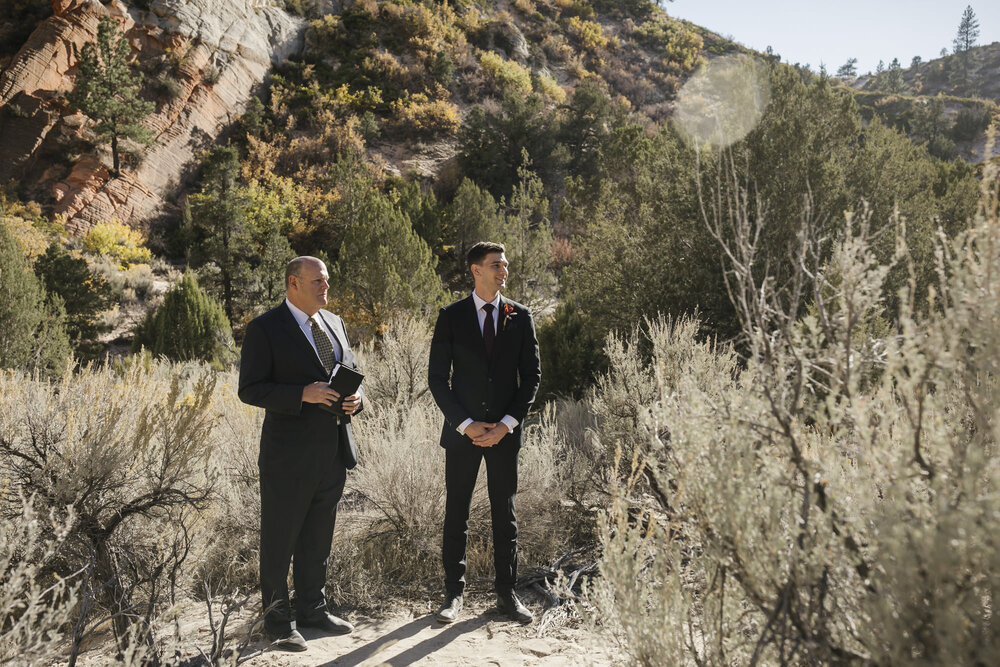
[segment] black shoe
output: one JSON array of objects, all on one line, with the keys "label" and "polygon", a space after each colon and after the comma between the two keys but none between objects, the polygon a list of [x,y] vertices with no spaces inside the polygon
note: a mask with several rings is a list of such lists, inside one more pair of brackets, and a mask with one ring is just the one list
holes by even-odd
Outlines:
[{"label": "black shoe", "polygon": [[299,652],[306,651],[308,647],[306,641],[297,630],[291,629],[283,632],[274,632],[266,631],[265,635],[271,643],[271,647],[280,650],[295,652]]},{"label": "black shoe", "polygon": [[297,619],[296,623],[297,627],[304,627],[320,629],[329,634],[338,635],[343,635],[351,633],[355,627],[352,624],[329,613],[322,612],[313,616]]},{"label": "black shoe", "polygon": [[455,621],[462,607],[463,601],[463,597],[460,593],[456,595],[448,595],[443,605],[438,610],[435,615],[436,620],[442,623],[450,623]]},{"label": "black shoe", "polygon": [[521,602],[513,592],[507,592],[505,593],[498,593],[497,602],[497,607],[499,611],[510,618],[510,619],[522,624],[530,624],[533,620],[533,615]]}]

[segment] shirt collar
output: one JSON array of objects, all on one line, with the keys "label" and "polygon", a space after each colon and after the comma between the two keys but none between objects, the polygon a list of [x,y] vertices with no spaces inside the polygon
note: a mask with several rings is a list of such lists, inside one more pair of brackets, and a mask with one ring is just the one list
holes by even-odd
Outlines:
[{"label": "shirt collar", "polygon": [[310,319],[318,319],[318,311],[312,318],[293,304],[286,298],[285,303],[289,309],[299,326],[303,328]]},{"label": "shirt collar", "polygon": [[498,291],[497,297],[491,302],[487,302],[478,296],[478,294],[474,291],[472,295],[476,306],[477,311],[482,309],[486,303],[492,303],[494,307],[494,310],[499,310],[500,298],[500,294]]}]

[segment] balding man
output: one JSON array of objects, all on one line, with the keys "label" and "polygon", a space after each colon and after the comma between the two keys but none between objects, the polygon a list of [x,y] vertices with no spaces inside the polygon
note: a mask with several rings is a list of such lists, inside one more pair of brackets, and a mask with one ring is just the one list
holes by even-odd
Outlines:
[{"label": "balding man", "polygon": [[[315,257],[297,257],[286,267],[286,299],[283,303],[253,320],[247,327],[240,364],[239,397],[243,402],[266,409],[260,441],[259,464],[261,504],[260,575],[265,633],[277,649],[304,651],[308,646],[297,628],[314,627],[332,635],[352,632],[353,625],[328,613],[325,595],[325,583],[337,508],[346,480],[346,470],[355,466],[357,458],[349,417],[361,410],[363,390],[342,399],[327,383],[335,363],[357,368],[342,319],[326,310],[329,274],[324,263]],[[286,578],[292,559],[295,605],[293,618]],[[336,405],[338,414],[319,407]]]}]

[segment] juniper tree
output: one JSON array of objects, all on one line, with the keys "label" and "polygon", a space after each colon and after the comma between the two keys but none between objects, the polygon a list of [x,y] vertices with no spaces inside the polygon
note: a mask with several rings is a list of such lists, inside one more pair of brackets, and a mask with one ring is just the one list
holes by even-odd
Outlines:
[{"label": "juniper tree", "polygon": [[84,358],[94,358],[102,348],[96,337],[109,327],[100,322],[98,315],[111,304],[112,288],[102,275],[92,272],[84,259],[70,255],[58,242],[52,242],[44,255],[36,260],[35,270],[49,293],[58,295],[64,300],[67,316],[66,329],[77,355]]},{"label": "juniper tree", "polygon": [[153,354],[177,361],[200,359],[211,362],[218,367],[224,365],[232,348],[232,331],[220,304],[201,290],[193,273],[187,272],[176,285],[167,292],[161,305],[149,313],[137,333],[133,343],[133,352],[143,346]]},{"label": "juniper tree", "polygon": [[101,142],[110,142],[114,174],[120,174],[120,139],[128,139],[143,144],[151,144],[154,138],[152,131],[141,123],[153,110],[154,104],[141,98],[142,74],[133,70],[129,60],[130,48],[128,41],[118,33],[115,21],[107,16],[102,16],[98,25],[97,42],[87,42],[80,51],[75,88],[67,96],[69,103],[95,121],[93,132]]},{"label": "juniper tree", "polygon": [[39,371],[45,374],[57,374],[64,369],[70,352],[70,346],[64,323],[66,317],[62,299],[55,295],[47,299],[45,290],[25,259],[23,251],[5,221],[0,217],[0,368],[27,371]]}]

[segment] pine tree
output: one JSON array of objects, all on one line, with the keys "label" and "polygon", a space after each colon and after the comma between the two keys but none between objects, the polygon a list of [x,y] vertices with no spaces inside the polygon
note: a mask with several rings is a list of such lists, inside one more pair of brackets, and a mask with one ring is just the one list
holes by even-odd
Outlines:
[{"label": "pine tree", "polygon": [[959,56],[959,73],[963,87],[968,83],[968,79],[970,60],[970,50],[974,47],[979,36],[979,24],[971,5],[964,10],[956,36],[953,42],[955,54]]},{"label": "pine tree", "polygon": [[838,68],[836,75],[841,78],[851,78],[857,76],[857,67],[858,59],[855,57],[850,57],[843,65]]},{"label": "pine tree", "polygon": [[65,311],[62,300],[57,296],[47,299],[45,290],[25,259],[24,252],[4,219],[0,216],[0,367],[30,372],[38,371],[46,375],[57,375],[65,370],[70,351],[69,338],[65,329]]},{"label": "pine tree", "polygon": [[140,98],[142,79],[141,73],[133,73],[129,60],[130,48],[128,41],[118,34],[115,21],[106,15],[99,20],[97,42],[87,42],[81,50],[75,89],[66,96],[70,104],[95,121],[93,131],[101,142],[111,141],[114,174],[120,174],[120,139],[125,138],[144,144],[153,143],[153,132],[142,124],[142,120],[154,110],[154,104]]},{"label": "pine tree", "polygon": [[201,290],[193,273],[187,271],[178,283],[167,292],[161,305],[149,313],[137,332],[133,344],[133,352],[144,346],[154,355],[180,361],[191,360],[205,360],[218,367],[224,366],[232,358],[233,344],[231,328],[221,305]]},{"label": "pine tree", "polygon": [[979,24],[971,5],[964,10],[956,36],[953,43],[955,48],[955,53],[966,52],[975,46],[980,33],[979,28]]},{"label": "pine tree", "polygon": [[898,93],[902,92],[905,86],[903,78],[901,65],[898,58],[893,58],[887,70],[884,74],[884,82],[883,87],[887,92],[894,93]]}]

